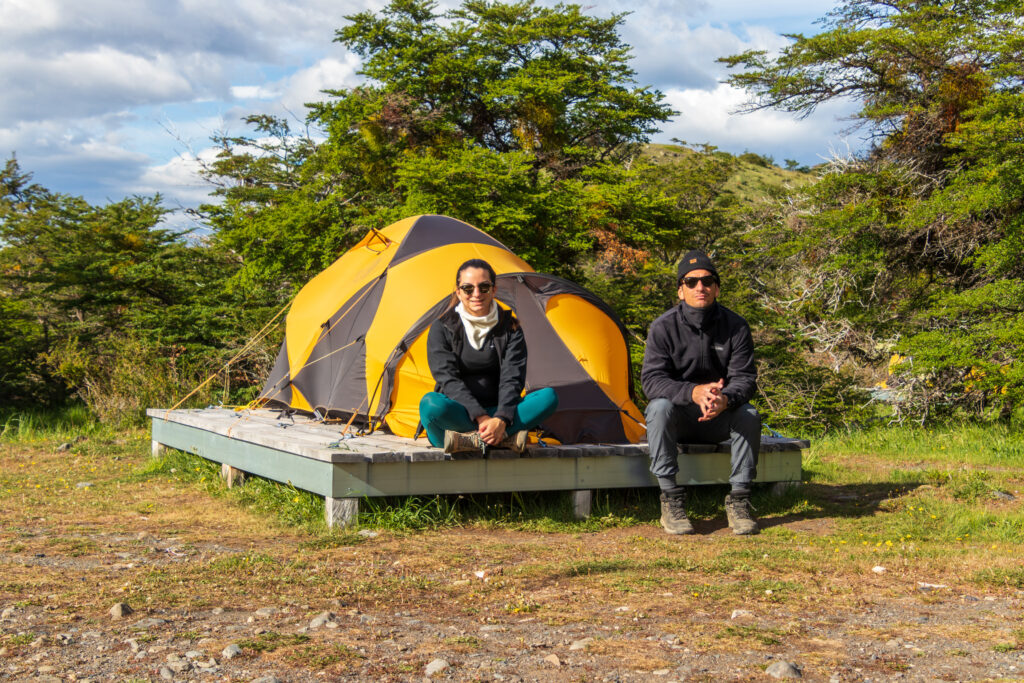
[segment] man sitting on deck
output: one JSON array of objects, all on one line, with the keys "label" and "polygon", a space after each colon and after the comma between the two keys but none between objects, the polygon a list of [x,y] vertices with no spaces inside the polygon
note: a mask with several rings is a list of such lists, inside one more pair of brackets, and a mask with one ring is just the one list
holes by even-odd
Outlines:
[{"label": "man sitting on deck", "polygon": [[743,317],[715,302],[721,288],[718,273],[708,255],[695,249],[685,255],[678,268],[678,305],[654,320],[649,330],[641,376],[642,386],[650,402],[645,412],[652,473],[657,477],[661,492],[661,525],[670,534],[689,534],[694,532],[685,510],[685,489],[677,483],[678,463],[678,443],[715,443],[731,439],[731,491],[724,500],[729,524],[735,534],[752,534],[758,531],[757,521],[751,516],[749,499],[757,465],[761,424],[760,416],[749,402],[757,386],[751,331]]}]

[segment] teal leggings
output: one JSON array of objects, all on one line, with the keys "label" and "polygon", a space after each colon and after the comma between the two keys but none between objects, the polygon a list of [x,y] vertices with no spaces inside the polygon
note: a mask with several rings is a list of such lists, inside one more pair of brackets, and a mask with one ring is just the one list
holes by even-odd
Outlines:
[{"label": "teal leggings", "polygon": [[[445,430],[464,432],[476,431],[477,425],[462,405],[438,392],[430,392],[425,395],[420,403],[420,418],[432,447],[443,447]],[[553,388],[544,388],[527,394],[516,407],[513,421],[506,432],[511,434],[523,430],[534,429],[556,411],[558,403],[557,394]],[[493,415],[497,407],[486,408],[488,414]]]}]

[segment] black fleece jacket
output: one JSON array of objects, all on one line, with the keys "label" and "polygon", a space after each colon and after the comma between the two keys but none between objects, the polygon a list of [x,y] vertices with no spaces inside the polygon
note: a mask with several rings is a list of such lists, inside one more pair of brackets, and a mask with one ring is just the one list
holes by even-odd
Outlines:
[{"label": "black fleece jacket", "polygon": [[[464,369],[460,362],[463,345],[468,343],[464,327],[459,314],[452,308],[431,325],[427,341],[428,364],[436,383],[435,390],[464,406],[472,420],[488,413],[461,377]],[[527,364],[527,349],[524,335],[519,324],[510,311],[499,307],[498,321],[485,338],[484,345],[493,340],[500,366],[498,381],[498,404],[494,415],[511,424],[525,384]]]},{"label": "black fleece jacket", "polygon": [[756,390],[756,367],[754,362],[753,343],[749,325],[742,317],[717,303],[703,313],[682,302],[658,318],[650,325],[641,375],[641,384],[648,399],[665,398],[678,405],[692,405],[692,392],[695,385],[724,380],[723,394],[728,398],[728,409],[732,410],[750,401]]}]

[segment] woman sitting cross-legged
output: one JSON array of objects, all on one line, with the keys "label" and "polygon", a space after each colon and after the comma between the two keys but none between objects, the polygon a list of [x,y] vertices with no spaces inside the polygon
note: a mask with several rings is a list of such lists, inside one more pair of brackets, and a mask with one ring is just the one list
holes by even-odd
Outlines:
[{"label": "woman sitting cross-legged", "polygon": [[528,430],[536,427],[556,411],[558,400],[554,389],[544,388],[522,396],[527,370],[527,349],[523,331],[511,312],[498,306],[495,300],[496,273],[488,263],[480,259],[471,259],[458,267],[453,304],[429,329],[427,344],[429,367],[437,384],[434,391],[425,395],[420,403],[420,419],[431,444],[451,453],[488,447],[509,448],[521,453],[525,448]]}]

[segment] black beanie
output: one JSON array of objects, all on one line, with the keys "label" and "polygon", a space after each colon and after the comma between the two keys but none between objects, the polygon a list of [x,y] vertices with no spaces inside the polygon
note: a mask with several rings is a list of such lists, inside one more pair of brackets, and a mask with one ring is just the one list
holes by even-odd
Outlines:
[{"label": "black beanie", "polygon": [[686,253],[678,266],[677,280],[681,280],[691,271],[703,269],[711,272],[717,280],[719,276],[715,266],[705,252],[695,249]]}]

